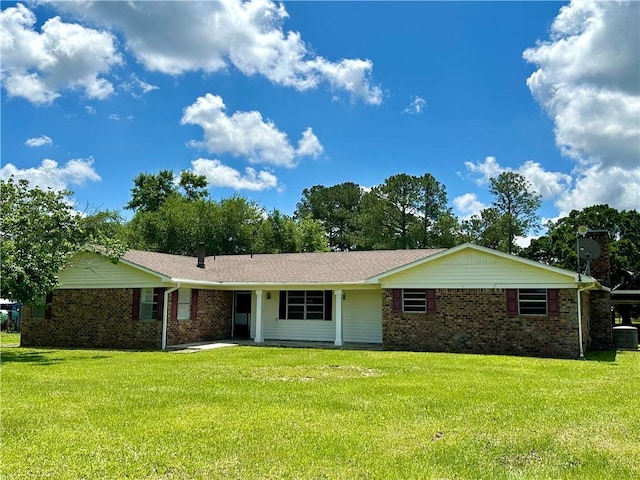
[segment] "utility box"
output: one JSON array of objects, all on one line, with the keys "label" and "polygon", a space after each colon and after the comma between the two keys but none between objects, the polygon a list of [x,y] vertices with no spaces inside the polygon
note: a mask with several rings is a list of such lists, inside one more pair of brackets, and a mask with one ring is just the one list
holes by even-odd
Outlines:
[{"label": "utility box", "polygon": [[631,326],[617,326],[613,328],[613,333],[614,345],[616,349],[625,349],[638,350],[638,328]]}]

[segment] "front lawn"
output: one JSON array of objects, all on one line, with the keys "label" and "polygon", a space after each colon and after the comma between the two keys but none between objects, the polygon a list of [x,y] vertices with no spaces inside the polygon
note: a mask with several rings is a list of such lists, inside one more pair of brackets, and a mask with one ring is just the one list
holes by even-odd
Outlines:
[{"label": "front lawn", "polygon": [[590,356],[588,361],[419,353],[232,347],[190,354],[174,353],[2,348],[1,393],[2,446],[0,456],[1,479],[77,478],[227,479],[387,479],[406,478],[427,479],[560,478],[565,479],[640,478],[640,353],[634,352],[604,353]]}]

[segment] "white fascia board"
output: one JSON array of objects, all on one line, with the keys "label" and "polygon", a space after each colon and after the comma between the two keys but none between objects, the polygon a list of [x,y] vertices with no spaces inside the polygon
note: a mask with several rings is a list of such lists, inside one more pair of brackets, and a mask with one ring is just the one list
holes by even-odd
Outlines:
[{"label": "white fascia board", "polygon": [[517,283],[492,283],[480,284],[450,283],[422,283],[418,284],[400,283],[394,283],[392,287],[387,286],[383,283],[381,283],[382,288],[406,288],[451,289],[530,289],[534,288],[547,289],[551,288],[566,289],[575,289],[580,287],[575,282],[549,283],[551,282],[539,283],[525,283],[519,282]]},{"label": "white fascia board", "polygon": [[264,282],[260,283],[252,282],[217,282],[179,278],[172,278],[168,281],[175,283],[180,283],[184,286],[189,285],[215,287],[222,289],[251,289],[255,290],[276,289],[319,289],[343,289],[347,290],[360,289],[374,290],[380,288],[375,285],[368,284],[364,282],[301,282],[292,283],[272,282]]}]

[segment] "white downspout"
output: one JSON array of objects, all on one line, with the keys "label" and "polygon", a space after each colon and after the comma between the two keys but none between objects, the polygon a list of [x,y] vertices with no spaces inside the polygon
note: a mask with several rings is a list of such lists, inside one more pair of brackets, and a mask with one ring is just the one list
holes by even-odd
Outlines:
[{"label": "white downspout", "polygon": [[593,285],[593,284],[588,287],[580,288],[577,291],[577,299],[578,321],[579,343],[579,358],[585,360],[583,348],[582,329],[582,316],[581,293],[590,289]]},{"label": "white downspout", "polygon": [[167,344],[167,336],[168,314],[168,304],[169,294],[179,289],[181,284],[177,282],[177,285],[171,289],[165,290],[164,295],[163,312],[162,335],[162,351],[166,350]]}]

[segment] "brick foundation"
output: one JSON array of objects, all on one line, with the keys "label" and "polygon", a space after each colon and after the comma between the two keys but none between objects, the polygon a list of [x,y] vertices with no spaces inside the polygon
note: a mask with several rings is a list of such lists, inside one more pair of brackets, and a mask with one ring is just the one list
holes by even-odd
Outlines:
[{"label": "brick foundation", "polygon": [[396,350],[431,351],[465,353],[498,354],[574,358],[579,356],[576,289],[560,289],[560,311],[558,316],[506,316],[505,289],[437,289],[436,294],[437,310],[435,314],[419,313],[394,313],[392,307],[392,290],[383,290],[383,345],[385,349]]}]

